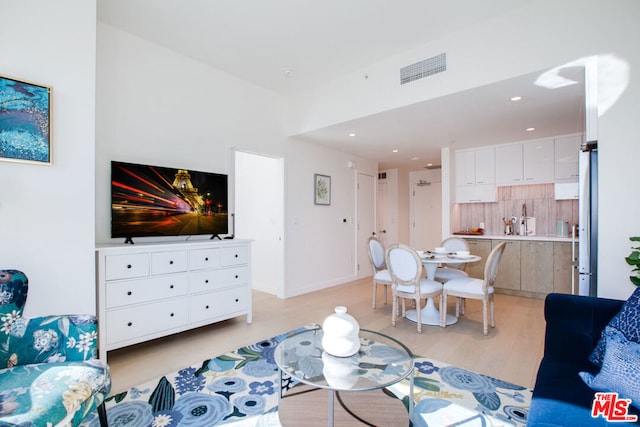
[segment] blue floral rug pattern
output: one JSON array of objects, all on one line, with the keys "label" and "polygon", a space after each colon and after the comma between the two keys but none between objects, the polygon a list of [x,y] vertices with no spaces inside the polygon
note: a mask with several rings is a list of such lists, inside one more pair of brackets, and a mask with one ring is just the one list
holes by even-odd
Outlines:
[{"label": "blue floral rug pattern", "polygon": [[[279,342],[291,335],[318,325],[309,325],[204,361],[201,365],[192,366],[121,393],[110,396],[107,400],[107,410],[110,427],[208,427],[218,425],[262,427],[275,427],[280,425],[277,412],[280,374],[274,359],[274,351]],[[420,413],[425,414],[437,411],[451,404],[479,412],[498,420],[506,425],[525,426],[532,390],[427,358],[415,358],[414,396],[416,401],[414,426],[427,426],[427,417],[420,417]],[[409,381],[404,381],[391,387],[388,391],[408,404]],[[97,415],[84,422],[81,427],[99,427]],[[286,390],[294,386],[295,382],[284,380],[282,386]]]}]

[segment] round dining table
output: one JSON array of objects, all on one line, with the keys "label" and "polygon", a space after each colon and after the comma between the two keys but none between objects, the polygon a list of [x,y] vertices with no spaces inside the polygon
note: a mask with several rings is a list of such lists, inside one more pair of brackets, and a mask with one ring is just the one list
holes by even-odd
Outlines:
[{"label": "round dining table", "polygon": [[[458,256],[452,253],[447,253],[441,254],[427,251],[423,253],[420,253],[422,262],[425,268],[427,279],[434,280],[436,271],[439,265],[446,264],[457,264],[475,262],[481,261],[481,257],[476,255],[471,254],[467,256]],[[435,305],[434,299],[430,296],[421,310],[421,323],[427,325],[440,326],[440,314],[438,309]],[[417,322],[417,314],[415,309],[413,310],[407,310],[405,317],[412,321]],[[446,325],[450,325],[457,322],[457,317],[452,314],[447,314]]]}]

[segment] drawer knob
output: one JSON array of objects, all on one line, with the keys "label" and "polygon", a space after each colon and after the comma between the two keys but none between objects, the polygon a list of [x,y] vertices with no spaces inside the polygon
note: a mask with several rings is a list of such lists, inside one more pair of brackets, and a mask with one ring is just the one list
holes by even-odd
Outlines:
[{"label": "drawer knob", "polygon": [[171,286],[170,284],[170,289],[173,289],[174,287],[173,283]]},{"label": "drawer knob", "polygon": [[170,317],[174,317],[174,313],[170,313]]},{"label": "drawer knob", "polygon": [[173,265],[174,263],[173,259],[172,261],[171,259],[169,262],[170,265]]},{"label": "drawer knob", "polygon": [[210,259],[207,257],[205,257],[205,261],[208,261]]},{"label": "drawer knob", "polygon": [[209,305],[206,305],[205,308],[208,309],[209,309]]},{"label": "drawer knob", "polygon": [[235,277],[237,280],[239,276],[236,274]]},{"label": "drawer knob", "polygon": [[132,267],[131,263],[130,265],[129,263],[127,266],[127,269],[131,269]]},{"label": "drawer knob", "polygon": [[205,284],[208,284],[209,282],[209,280],[207,279],[205,279]]},{"label": "drawer knob", "polygon": [[128,291],[127,294],[127,295],[131,296],[129,295],[132,295],[132,291]]},{"label": "drawer knob", "polygon": [[239,302],[239,299],[237,298],[236,297],[235,302]]},{"label": "drawer knob", "polygon": [[235,258],[238,258],[240,256],[237,254],[235,254]]},{"label": "drawer knob", "polygon": [[132,322],[128,322],[127,325],[127,326],[131,327],[132,326]]}]

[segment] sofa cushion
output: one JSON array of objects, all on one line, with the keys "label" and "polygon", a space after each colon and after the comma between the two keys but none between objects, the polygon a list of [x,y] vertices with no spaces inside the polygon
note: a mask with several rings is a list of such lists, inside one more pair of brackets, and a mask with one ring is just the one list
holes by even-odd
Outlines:
[{"label": "sofa cushion", "polygon": [[[640,344],[640,287],[638,287],[624,304],[622,308],[618,314],[612,318],[608,325],[616,329],[622,333],[627,340]],[[590,356],[590,360],[598,366],[602,366],[606,345],[606,338],[603,330],[603,332],[600,339]]]},{"label": "sofa cushion", "polygon": [[611,327],[607,327],[602,335],[606,337],[606,346],[604,358],[601,371],[595,376],[587,372],[580,372],[579,375],[589,387],[597,391],[612,392],[617,392],[620,398],[631,399],[634,406],[640,409],[640,344],[632,342],[626,339],[622,333]]}]

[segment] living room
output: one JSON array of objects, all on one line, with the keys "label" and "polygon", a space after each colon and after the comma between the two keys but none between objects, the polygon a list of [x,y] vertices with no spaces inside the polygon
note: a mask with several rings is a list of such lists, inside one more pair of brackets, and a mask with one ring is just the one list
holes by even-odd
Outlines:
[{"label": "living room", "polygon": [[[1,0],[4,21],[0,33],[5,41],[0,48],[1,74],[53,86],[53,165],[43,166],[3,162],[0,171],[3,187],[0,207],[3,241],[3,267],[18,268],[28,275],[31,287],[26,315],[96,312],[95,267],[95,244],[109,242],[109,164],[113,160],[192,167],[197,170],[230,173],[232,148],[285,158],[285,272],[284,295],[295,295],[344,283],[356,278],[349,257],[353,250],[353,242],[344,243],[344,229],[336,226],[337,217],[355,217],[353,172],[344,166],[351,160],[368,173],[377,173],[376,163],[289,137],[313,127],[319,127],[518,75],[549,68],[589,55],[615,54],[630,65],[629,84],[616,104],[601,116],[598,124],[600,151],[600,203],[599,296],[626,300],[633,290],[624,258],[629,254],[629,237],[639,234],[635,222],[620,217],[632,217],[640,203],[634,195],[633,173],[640,146],[636,143],[635,114],[640,106],[640,54],[632,41],[638,40],[636,1],[616,1],[616,7],[596,1],[532,2],[521,12],[527,21],[512,22],[509,15],[475,26],[464,33],[423,46],[423,52],[439,52],[443,46],[470,65],[467,72],[455,76],[443,87],[426,86],[409,96],[384,85],[376,89],[377,105],[372,105],[347,85],[353,75],[288,99],[238,79],[223,72],[97,21],[97,1],[33,2],[25,3]],[[340,194],[329,209],[319,209],[312,204],[313,173],[332,175],[334,194]],[[375,65],[381,69],[405,60],[408,55]],[[350,106],[338,110],[334,101],[340,92],[341,103],[350,98]]]}]

